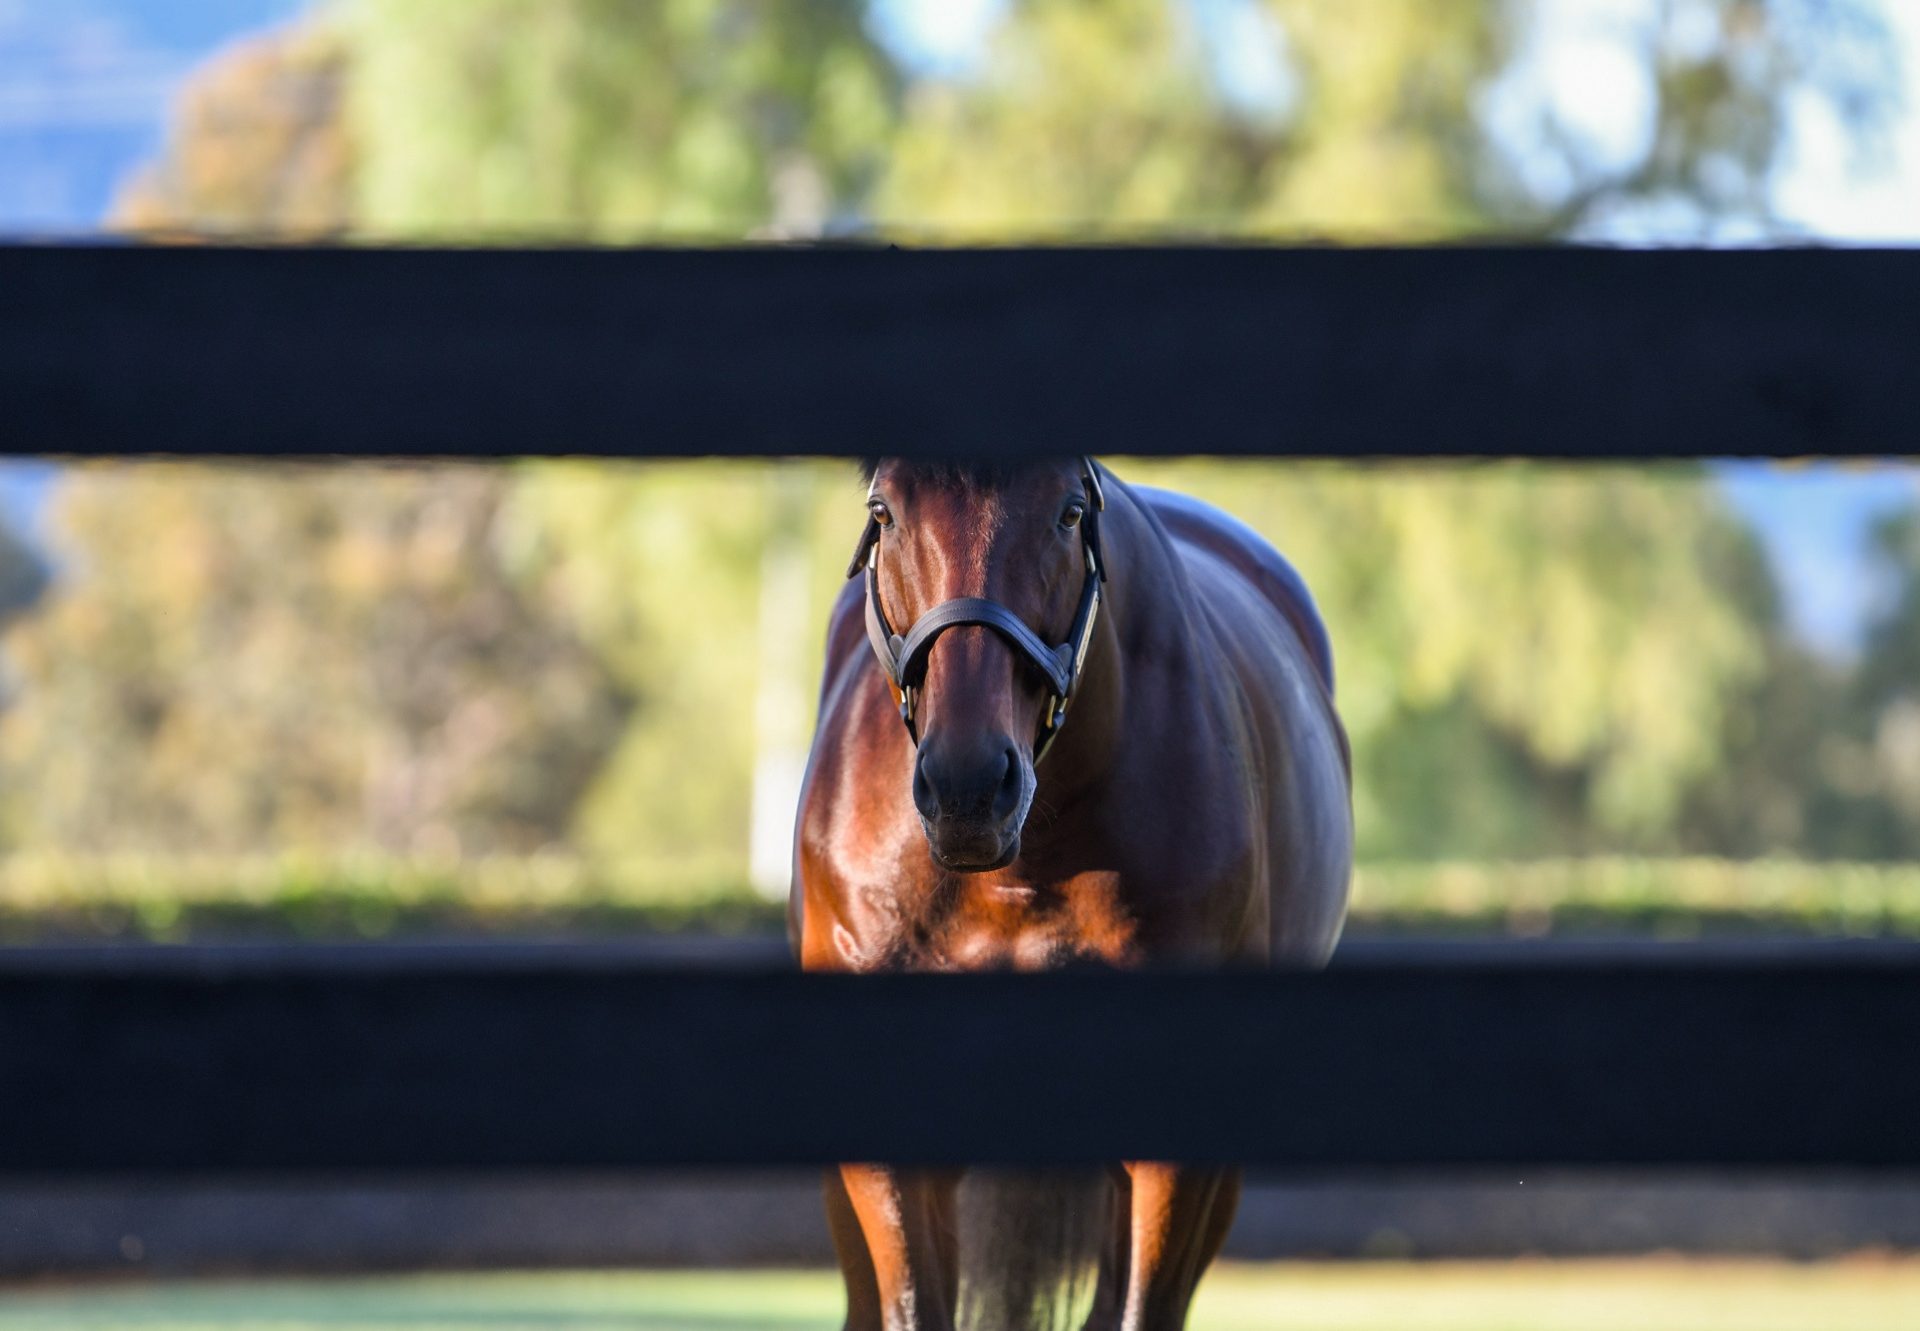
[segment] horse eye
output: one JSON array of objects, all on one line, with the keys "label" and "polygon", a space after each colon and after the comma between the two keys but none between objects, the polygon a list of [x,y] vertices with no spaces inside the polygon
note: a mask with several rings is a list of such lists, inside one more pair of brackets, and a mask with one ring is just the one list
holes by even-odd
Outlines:
[{"label": "horse eye", "polygon": [[1062,514],[1059,520],[1061,527],[1071,530],[1079,524],[1084,514],[1084,505],[1075,503],[1069,505]]},{"label": "horse eye", "polygon": [[874,521],[883,529],[892,527],[894,519],[890,511],[884,503],[876,501],[869,504],[869,511]]}]

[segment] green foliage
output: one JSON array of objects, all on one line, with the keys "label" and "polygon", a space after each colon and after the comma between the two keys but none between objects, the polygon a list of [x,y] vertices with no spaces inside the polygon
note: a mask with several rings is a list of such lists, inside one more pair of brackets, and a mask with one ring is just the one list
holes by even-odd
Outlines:
[{"label": "green foliage", "polygon": [[[1235,99],[1188,0],[1011,0],[977,69],[908,81],[873,41],[857,0],[341,0],[308,22],[238,46],[193,81],[164,158],[123,197],[121,222],[146,229],[467,241],[742,237],[858,224],[979,239],[1171,231],[1351,239],[1561,235],[1652,208],[1705,228],[1772,228],[1764,182],[1779,162],[1785,105],[1828,105],[1867,142],[1895,86],[1867,0],[1661,0],[1620,39],[1651,106],[1644,144],[1604,152],[1553,110],[1534,62],[1551,7],[1466,0],[1229,0],[1285,70],[1289,94],[1271,106]],[[813,694],[822,624],[860,514],[849,471],[832,466],[537,464],[491,471],[87,469],[67,483],[56,594],[11,637],[19,704],[0,721],[6,825],[18,845],[79,850],[521,852],[558,846],[660,882],[737,882],[745,875],[750,789],[784,736],[779,699]],[[1694,471],[1437,466],[1395,471],[1191,462],[1120,469],[1210,496],[1270,536],[1305,572],[1331,625],[1355,754],[1361,849],[1366,858],[1513,857],[1611,850],[1920,855],[1918,552],[1892,527],[1883,549],[1896,594],[1857,681],[1787,645],[1754,545]]]},{"label": "green foliage", "polygon": [[698,930],[704,933],[770,933],[781,928],[784,909],[735,881],[715,884],[665,881],[645,863],[588,861],[567,854],[398,856],[373,852],[348,855],[289,852],[241,857],[194,853],[83,855],[53,852],[14,854],[0,861],[0,944],[76,940],[200,941],[261,939],[348,940],[397,937],[594,936]]},{"label": "green foliage", "polygon": [[878,164],[891,123],[893,71],[868,35],[856,0],[666,0],[639,4],[618,0],[350,0],[340,12],[353,64],[348,120],[362,149],[355,220],[364,233],[410,239],[542,236],[605,241],[653,236],[734,237],[769,225],[811,231],[844,212]]},{"label": "green foliage", "polygon": [[618,730],[627,702],[568,622],[508,578],[496,551],[497,514],[512,477],[492,468],[262,467],[123,464],[73,469],[60,487],[54,541],[63,580],[43,611],[17,625],[7,642],[23,701],[0,717],[0,751],[17,842],[81,851],[238,853],[276,847],[455,853],[539,849],[565,837],[574,804]]},{"label": "green foliage", "polygon": [[1891,704],[1920,701],[1920,493],[1916,493],[1915,505],[1879,520],[1871,537],[1876,575],[1885,592],[1882,608],[1869,625],[1858,682],[1859,702],[1876,711]]},{"label": "green foliage", "polygon": [[1721,761],[1696,792],[1681,819],[1684,848],[1742,854],[1794,853],[1836,858],[1920,858],[1920,654],[1920,495],[1915,503],[1885,517],[1874,534],[1870,584],[1881,591],[1880,609],[1869,624],[1857,663],[1825,661],[1780,634],[1769,644],[1769,659],[1757,686],[1733,695]]},{"label": "green foliage", "polygon": [[1870,729],[1874,785],[1899,816],[1911,854],[1920,855],[1920,501],[1913,506],[1883,519],[1874,533],[1875,558],[1887,593],[1883,609],[1870,627],[1854,690],[1855,712]]},{"label": "green foliage", "polygon": [[300,239],[336,236],[352,222],[349,193],[353,156],[341,104],[348,66],[346,49],[332,25],[312,22],[235,44],[187,82],[178,103],[165,154],[123,185],[109,219],[114,226],[152,236],[229,235]]},{"label": "green foliage", "polygon": [[926,228],[937,234],[995,241],[1048,234],[1126,231],[1169,222],[1196,230],[1231,230],[1256,196],[1262,161],[1278,147],[1278,133],[1223,117],[1186,14],[1166,0],[1117,0],[1101,5],[1044,0],[1014,6],[992,39],[987,67],[978,79],[914,87],[874,210],[882,229]]},{"label": "green foliage", "polygon": [[[514,569],[544,603],[569,616],[638,702],[634,716],[577,811],[573,840],[588,852],[648,860],[673,877],[741,879],[745,872],[752,767],[763,721],[756,706],[763,671],[796,673],[808,726],[829,598],[838,588],[844,555],[862,516],[851,467],[827,464],[696,463],[628,466],[590,463],[530,464],[519,474],[507,530]],[[807,561],[808,605],[794,608],[803,632],[769,660],[760,643],[768,541],[786,537],[777,557]]]},{"label": "green foliage", "polygon": [[[89,939],[171,941],[489,937],[599,937],[681,931],[769,937],[784,928],[784,906],[752,892],[739,879],[664,880],[650,861],[548,854],[452,857],[294,853],[249,856],[26,853],[0,859],[0,944]],[[1590,857],[1509,863],[1464,861],[1373,863],[1359,870],[1349,922],[1350,936],[1410,933],[1486,937],[1629,935],[1667,938],[1762,933],[1825,937],[1920,937],[1920,865]]]},{"label": "green foliage", "polygon": [[874,212],[883,226],[977,239],[1160,232],[1398,240],[1447,238],[1476,233],[1552,238],[1654,207],[1668,228],[1775,227],[1767,186],[1785,147],[1785,106],[1794,100],[1829,108],[1863,138],[1885,123],[1898,83],[1879,10],[1861,0],[1710,0],[1654,4],[1611,29],[1645,88],[1649,130],[1627,153],[1604,151],[1548,97],[1550,76],[1531,66],[1556,7],[1513,0],[1381,0],[1343,5],[1310,0],[1224,0],[1246,17],[1233,39],[1260,42],[1284,75],[1280,105],[1237,105],[1206,48],[1192,0],[1017,0],[1006,8],[981,70],[914,87]]},{"label": "green foliage", "polygon": [[1838,937],[1920,937],[1920,865],[1701,858],[1647,859],[1598,856],[1509,863],[1443,862],[1368,864],[1358,873],[1348,927],[1357,932],[1538,935],[1635,934],[1679,939],[1709,934],[1759,933]]},{"label": "green foliage", "polygon": [[1727,589],[1733,570],[1756,559],[1749,537],[1692,470],[1456,464],[1365,470],[1324,464],[1123,464],[1122,474],[1165,483],[1214,500],[1259,529],[1295,560],[1318,598],[1335,643],[1340,705],[1356,749],[1356,802],[1363,857],[1513,854],[1660,844],[1689,788],[1718,763],[1727,703],[1760,673],[1764,629]]}]

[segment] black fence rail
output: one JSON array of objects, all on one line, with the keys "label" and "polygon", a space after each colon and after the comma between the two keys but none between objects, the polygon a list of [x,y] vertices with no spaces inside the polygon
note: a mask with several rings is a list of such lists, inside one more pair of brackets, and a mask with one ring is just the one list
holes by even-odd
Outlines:
[{"label": "black fence rail", "polygon": [[1244,973],[826,977],[777,972],[662,969],[608,951],[370,948],[316,952],[202,950],[0,955],[0,1173],[18,1176],[129,1172],[528,1171],[707,1165],[802,1165],[868,1157],[910,1162],[1066,1163],[1163,1156],[1292,1169],[1423,1166],[1920,1167],[1920,987],[1908,952],[1834,949],[1755,956],[1591,952],[1556,966],[1494,960],[1349,962],[1320,975]]},{"label": "black fence rail", "polygon": [[[1306,975],[1101,975],[834,978],[654,968],[606,953],[400,951],[307,954],[146,951],[0,955],[0,1172],[16,1177],[123,1173],[600,1170],[653,1166],[812,1164],[850,1158],[1025,1163],[1169,1157],[1287,1168],[1508,1165],[1854,1167],[1920,1166],[1920,968],[1880,951],[1730,957],[1590,955],[1563,966],[1400,959]],[[1238,249],[916,252],[877,248],[622,252],[411,251],[0,247],[0,452],[66,454],[446,456],[1103,452],[1250,455],[1614,457],[1900,453],[1920,412],[1912,323],[1920,304],[1920,255],[1886,252],[1355,251]]]},{"label": "black fence rail", "polygon": [[876,247],[650,251],[430,251],[0,247],[0,448],[11,452],[409,455],[1124,454],[1626,457],[1908,452],[1920,401],[1911,323],[1920,303],[1920,256],[1889,251],[1637,252],[1590,249],[1287,250],[1254,248],[902,251]]}]

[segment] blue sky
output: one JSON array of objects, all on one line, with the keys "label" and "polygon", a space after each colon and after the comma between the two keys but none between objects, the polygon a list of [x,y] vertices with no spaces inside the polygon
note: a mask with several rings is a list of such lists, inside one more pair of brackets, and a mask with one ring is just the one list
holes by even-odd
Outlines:
[{"label": "blue sky", "polygon": [[1762,533],[1793,624],[1802,637],[1832,656],[1845,656],[1856,644],[1861,626],[1890,591],[1868,575],[1864,545],[1875,518],[1920,501],[1920,468],[1817,464],[1781,465],[1741,462],[1719,464],[1716,470],[1729,501]]},{"label": "blue sky", "polygon": [[[0,235],[84,234],[95,229],[121,178],[160,146],[169,100],[189,71],[234,37],[286,20],[306,7],[305,0],[0,0]],[[1875,594],[1861,556],[1872,518],[1920,495],[1920,468],[1888,466],[1870,469],[1726,463],[1715,468],[1726,497],[1761,533],[1784,589],[1792,622],[1808,640],[1835,654],[1847,651]],[[1530,57],[1483,110],[1497,128],[1505,106],[1543,100],[1597,154],[1632,152],[1651,108],[1643,71],[1623,53],[1620,35],[1658,0],[1542,0]],[[1878,161],[1860,163],[1823,107],[1810,100],[1791,109],[1792,151],[1776,186],[1776,203],[1813,236],[1834,242],[1912,244],[1920,235],[1920,106],[1910,99]],[[1284,60],[1269,40],[1272,30],[1248,0],[1194,0],[1205,48],[1234,98],[1282,113],[1292,92]],[[943,73],[965,72],[1005,0],[883,0],[877,19],[880,35],[912,64]],[[0,514],[30,530],[57,472],[42,463],[0,465]],[[1887,11],[1907,70],[1920,70],[1920,0],[1889,0]],[[1659,242],[1661,219],[1623,218],[1594,239]]]},{"label": "blue sky", "polygon": [[306,7],[305,0],[0,0],[0,228],[13,233],[86,231],[95,226],[129,167],[151,155],[161,142],[168,103],[186,75],[220,45],[241,34],[288,19]]}]

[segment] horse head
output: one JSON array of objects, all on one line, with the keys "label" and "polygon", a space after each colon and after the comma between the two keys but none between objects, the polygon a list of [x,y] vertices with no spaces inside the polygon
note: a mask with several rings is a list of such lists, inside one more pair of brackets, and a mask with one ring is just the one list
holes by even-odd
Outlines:
[{"label": "horse head", "polygon": [[868,523],[849,575],[866,574],[868,635],[916,748],[910,790],[935,862],[956,873],[999,869],[1015,859],[1036,786],[1035,767],[1066,718],[1099,604],[1098,515],[1102,500],[1098,470],[1085,458],[1003,464],[932,464],[883,459],[869,468]]}]

